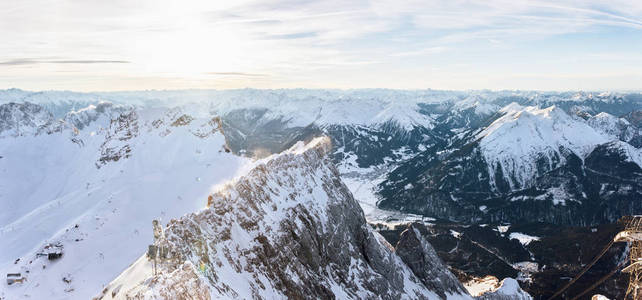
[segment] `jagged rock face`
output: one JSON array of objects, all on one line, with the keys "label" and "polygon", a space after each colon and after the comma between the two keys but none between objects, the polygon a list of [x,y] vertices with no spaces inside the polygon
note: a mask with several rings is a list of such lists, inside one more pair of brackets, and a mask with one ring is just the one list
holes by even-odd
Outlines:
[{"label": "jagged rock face", "polygon": [[61,130],[61,124],[54,119],[53,115],[43,108],[42,106],[27,102],[21,103],[12,103],[14,102],[0,105],[0,137],[6,136],[13,137],[29,135],[36,135],[44,133],[52,133]]},{"label": "jagged rock face", "polygon": [[402,233],[398,242],[395,248],[396,253],[421,281],[427,287],[432,290],[437,291],[441,297],[446,298],[446,293],[457,294],[465,294],[466,292],[461,284],[458,280],[445,266],[433,248],[422,236],[428,233],[420,233],[421,230],[426,231],[425,227],[413,223]]},{"label": "jagged rock face", "polygon": [[[296,148],[260,164],[248,174],[213,195],[208,209],[171,221],[165,231],[172,253],[182,261],[203,267],[201,274],[214,298],[309,299],[353,298],[358,299],[432,299],[458,297],[465,299],[469,297],[433,252],[422,253],[431,249],[423,240],[418,249],[410,242],[399,247],[407,259],[415,255],[434,261],[422,264],[413,272],[382,237],[370,229],[358,204],[342,181],[326,154],[329,149],[329,140],[321,138],[313,140],[306,148]],[[429,270],[431,266],[442,270]],[[414,274],[421,274],[421,280]]]},{"label": "jagged rock face", "polygon": [[132,109],[128,107],[119,105],[108,102],[101,101],[95,105],[90,105],[84,108],[74,111],[69,112],[64,116],[63,120],[78,130],[82,130],[94,122],[98,122],[100,118],[104,116],[107,120],[111,120],[115,118],[119,115]]},{"label": "jagged rock face", "polygon": [[[197,268],[188,261],[175,270],[168,274],[163,274],[156,276],[136,287],[128,293],[128,299],[136,300],[143,299],[182,299],[207,300],[211,299],[207,286],[199,275]],[[114,297],[121,291],[116,291],[112,297]],[[108,295],[102,294],[103,298]]]},{"label": "jagged rock face", "polygon": [[121,114],[116,118],[111,120],[106,134],[105,141],[101,146],[100,151],[101,155],[96,166],[99,167],[111,161],[117,161],[122,158],[128,158],[132,149],[130,145],[126,142],[139,135],[138,117],[136,111],[132,110],[127,113]]}]

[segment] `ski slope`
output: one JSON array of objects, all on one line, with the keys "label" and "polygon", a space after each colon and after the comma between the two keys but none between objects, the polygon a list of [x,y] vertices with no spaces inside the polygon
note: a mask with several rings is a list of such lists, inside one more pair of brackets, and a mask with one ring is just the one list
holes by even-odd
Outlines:
[{"label": "ski slope", "polygon": [[[107,113],[103,113],[81,130],[68,128],[56,133],[0,138],[0,238],[3,248],[0,252],[0,270],[2,274],[19,272],[27,277],[26,283],[0,286],[0,296],[9,299],[86,299],[92,297],[141,254],[141,250],[153,240],[151,220],[155,219],[168,220],[203,208],[214,185],[228,181],[241,173],[249,160],[224,152],[225,140],[216,123],[209,118],[194,119],[189,124],[179,125],[174,122],[184,114],[181,110],[157,109],[136,109],[126,131],[135,134],[127,140]],[[49,243],[60,243],[64,248],[63,257],[53,261],[35,255]],[[117,148],[127,146],[130,152],[116,161],[99,162],[107,146]]]}]

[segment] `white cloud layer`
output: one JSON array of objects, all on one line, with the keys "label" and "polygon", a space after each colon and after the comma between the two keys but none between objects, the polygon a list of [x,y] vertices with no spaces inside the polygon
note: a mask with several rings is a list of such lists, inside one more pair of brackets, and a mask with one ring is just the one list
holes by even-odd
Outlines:
[{"label": "white cloud layer", "polygon": [[10,0],[0,2],[0,33],[4,39],[0,46],[0,87],[18,87],[32,89],[117,90],[127,89],[273,87],[369,87],[471,89],[637,89],[642,76],[642,1],[509,1],[499,0],[477,1],[269,1],[81,0]]}]

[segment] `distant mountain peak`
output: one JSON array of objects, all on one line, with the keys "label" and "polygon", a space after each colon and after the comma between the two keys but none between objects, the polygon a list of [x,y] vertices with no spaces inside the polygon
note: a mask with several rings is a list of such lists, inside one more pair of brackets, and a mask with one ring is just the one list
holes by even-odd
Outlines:
[{"label": "distant mountain peak", "polygon": [[499,110],[504,114],[476,135],[479,140],[482,153],[488,164],[489,172],[492,176],[497,168],[501,168],[509,183],[513,187],[526,187],[537,174],[538,170],[537,164],[543,160],[552,167],[564,161],[565,154],[561,151],[569,151],[581,158],[585,157],[596,145],[608,142],[609,138],[598,132],[581,120],[574,119],[561,109],[555,106],[541,108],[534,106],[522,106],[516,103],[512,103]]}]

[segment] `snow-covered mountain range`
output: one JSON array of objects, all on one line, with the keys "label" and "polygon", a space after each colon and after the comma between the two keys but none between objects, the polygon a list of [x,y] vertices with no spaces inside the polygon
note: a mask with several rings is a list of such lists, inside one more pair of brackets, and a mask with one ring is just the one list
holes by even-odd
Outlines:
[{"label": "snow-covered mountain range", "polygon": [[[28,284],[11,287],[4,295],[63,298],[72,295],[92,296],[142,254],[151,240],[151,219],[188,219],[209,213],[200,211],[214,186],[246,173],[254,166],[270,163],[258,160],[280,152],[291,158],[301,154],[287,150],[301,141],[315,141],[317,137],[327,136],[332,146],[328,153],[343,183],[334,183],[333,190],[345,186],[365,213],[365,220],[390,224],[434,218],[476,224],[544,221],[559,224],[583,225],[609,223],[625,214],[642,213],[642,151],[642,94],[632,93],[575,93],[500,91],[295,90],[159,91],[101,93],[31,92],[13,89],[0,92],[0,238],[15,245],[0,253],[0,272],[29,272]],[[201,267],[192,255],[176,272],[196,275],[210,290],[218,280],[192,271]],[[36,255],[59,243],[65,246],[65,259],[52,262]],[[356,287],[322,279],[324,287],[334,286],[352,296]],[[413,273],[402,273],[440,296],[439,289],[430,288],[407,262]],[[388,281],[390,291],[411,296],[407,287]],[[298,180],[294,189],[309,185],[328,174],[316,174],[316,179]],[[275,294],[284,293],[275,280],[269,280]],[[160,291],[150,286],[133,289],[143,293]],[[183,253],[193,253],[193,245],[184,242]],[[274,227],[280,214],[266,221]],[[320,202],[307,209],[325,209]],[[105,271],[94,277],[95,267]],[[311,198],[299,197],[297,201],[303,203]],[[261,280],[245,286],[260,286]],[[266,213],[260,210],[253,212],[265,217]],[[376,234],[367,229],[363,235]],[[339,262],[337,271],[346,266]]]},{"label": "snow-covered mountain range", "polygon": [[447,145],[437,144],[402,164],[390,173],[381,185],[382,207],[443,218],[479,222],[504,222],[543,221],[562,224],[587,225],[615,222],[622,215],[639,213],[642,209],[640,189],[642,185],[641,152],[634,137],[640,134],[640,128],[623,119],[602,112],[586,119],[569,113],[556,106],[542,108],[511,103],[486,120],[486,124],[454,135],[449,140]]}]

